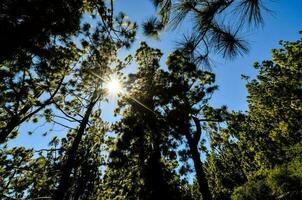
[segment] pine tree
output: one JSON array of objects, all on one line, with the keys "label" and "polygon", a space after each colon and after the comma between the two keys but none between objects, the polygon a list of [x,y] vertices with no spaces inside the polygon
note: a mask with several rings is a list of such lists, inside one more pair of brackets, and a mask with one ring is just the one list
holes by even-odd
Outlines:
[{"label": "pine tree", "polygon": [[[70,35],[76,34],[79,30],[80,26],[80,19],[87,6],[83,0],[71,0],[67,1],[59,0],[49,1],[41,0],[33,1],[25,0],[21,1],[15,0],[3,0],[0,4],[1,9],[0,25],[2,28],[0,34],[1,49],[0,50],[0,63],[7,61],[22,60],[29,55],[43,56],[43,54],[48,53],[47,46],[55,38],[66,39]],[[32,58],[27,58],[29,62]]]},{"label": "pine tree", "polygon": [[[81,118],[77,120],[79,124],[74,133],[74,137],[71,142],[69,149],[66,150],[66,155],[62,162],[61,173],[61,177],[58,184],[58,187],[54,194],[54,199],[69,199],[66,195],[71,183],[71,175],[75,168],[77,160],[78,151],[84,136],[88,134],[87,128],[91,127],[90,122],[90,118],[97,112],[100,118],[100,111],[96,110],[97,104],[105,99],[105,87],[106,76],[108,79],[113,71],[111,67],[116,63],[120,63],[117,58],[117,51],[124,47],[128,47],[133,41],[135,34],[135,24],[126,19],[125,15],[121,13],[116,17],[112,14],[113,8],[111,3],[107,9],[108,5],[103,2],[95,5],[96,12],[98,13],[96,20],[98,26],[91,30],[87,29],[88,24],[85,24],[83,28],[86,30],[86,34],[87,40],[82,41],[82,44],[88,44],[89,46],[85,48],[88,53],[86,58],[75,72],[67,87],[67,93],[61,96],[62,101],[57,103],[57,108],[68,116],[73,115],[71,119],[76,116]],[[78,186],[83,190],[85,186],[85,181]],[[75,198],[79,198],[80,193],[79,192]],[[82,114],[76,114],[77,110]],[[70,103],[66,105],[66,101]],[[91,134],[95,134],[98,132],[94,132]],[[88,149],[83,152],[89,151]],[[113,38],[113,34],[116,38]],[[97,80],[92,82],[91,80]]]},{"label": "pine tree", "polygon": [[[160,103],[159,101],[163,91],[162,89],[165,83],[161,78],[165,78],[165,73],[159,69],[159,63],[162,53],[157,49],[153,49],[147,46],[146,43],[142,43],[140,47],[136,52],[135,59],[138,65],[138,72],[135,74],[130,74],[129,79],[125,85],[127,92],[118,103],[122,112],[122,120],[114,126],[114,130],[117,135],[117,141],[110,153],[110,157],[111,163],[108,168],[105,177],[109,179],[109,187],[111,187],[108,192],[120,199],[181,199],[181,195],[178,190],[173,190],[173,183],[170,183],[175,175],[167,165],[170,164],[165,162],[166,156],[163,150],[167,144],[168,138],[165,123],[161,117],[159,109]],[[120,182],[120,186],[113,186]],[[111,179],[117,178],[116,181]]]},{"label": "pine tree", "polygon": [[[296,199],[301,198],[300,186],[301,180],[300,166],[301,162],[300,158],[296,157],[301,145],[301,127],[300,123],[301,113],[301,90],[300,86],[301,78],[301,71],[299,67],[301,60],[301,40],[294,42],[281,42],[283,47],[272,51],[272,61],[263,61],[262,64],[256,63],[255,66],[259,73],[256,79],[250,80],[245,75],[244,78],[248,80],[247,86],[248,92],[248,111],[246,114],[238,113],[233,113],[227,122],[227,127],[215,133],[222,139],[215,146],[220,147],[220,150],[212,153],[211,157],[209,157],[207,167],[210,172],[208,177],[221,188],[216,195],[227,195],[230,199],[230,195],[233,191],[232,199],[256,199],[260,198],[267,199]],[[228,179],[229,174],[238,176],[238,181],[227,185],[222,182]],[[224,167],[228,172],[217,176]]]},{"label": "pine tree", "polygon": [[[241,55],[248,52],[247,42],[239,36],[240,31],[256,27],[263,24],[263,12],[271,11],[266,8],[262,0],[241,0],[237,1],[233,0],[207,0],[203,1],[191,0],[182,0],[178,1],[168,0],[151,0],[155,7],[157,12],[157,17],[152,17],[143,24],[145,35],[157,38],[159,37],[160,32],[166,29],[170,30],[176,29],[185,19],[190,18],[192,25],[192,34],[184,37],[184,41],[180,42],[180,46],[190,52],[194,58],[195,62],[207,64],[209,63],[209,55],[213,49],[213,51],[220,54],[225,58],[233,58],[237,55]],[[232,23],[227,23],[227,21],[232,21]]]}]

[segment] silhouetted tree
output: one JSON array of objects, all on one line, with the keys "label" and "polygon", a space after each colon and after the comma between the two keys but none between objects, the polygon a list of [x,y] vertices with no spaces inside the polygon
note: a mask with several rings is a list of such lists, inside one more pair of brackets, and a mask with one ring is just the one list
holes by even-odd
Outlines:
[{"label": "silhouetted tree", "polygon": [[81,16],[84,11],[84,5],[83,0],[67,0],[69,1],[59,0],[50,1],[42,0],[37,0],[33,1],[27,0],[2,0],[0,12],[1,13],[0,22],[1,29],[0,34],[1,49],[0,50],[0,62],[20,59],[24,56],[31,54],[39,56],[43,56],[43,54],[47,53],[47,48],[44,48],[54,39],[64,39],[69,35],[74,34],[80,29],[80,20]]}]

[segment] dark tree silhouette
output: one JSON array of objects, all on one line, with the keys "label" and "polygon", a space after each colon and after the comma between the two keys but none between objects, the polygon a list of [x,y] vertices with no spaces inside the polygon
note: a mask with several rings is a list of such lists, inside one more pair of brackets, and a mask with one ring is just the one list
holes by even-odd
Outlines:
[{"label": "dark tree silhouette", "polygon": [[0,35],[0,41],[1,45],[0,52],[0,63],[6,60],[13,60],[19,57],[23,54],[33,54],[43,56],[45,46],[53,39],[57,37],[61,39],[79,30],[80,24],[80,18],[84,10],[83,4],[83,0],[70,0],[66,1],[62,0],[55,0],[51,1],[43,0],[37,0],[33,1],[27,0],[2,0],[0,7],[0,24],[1,28]]}]

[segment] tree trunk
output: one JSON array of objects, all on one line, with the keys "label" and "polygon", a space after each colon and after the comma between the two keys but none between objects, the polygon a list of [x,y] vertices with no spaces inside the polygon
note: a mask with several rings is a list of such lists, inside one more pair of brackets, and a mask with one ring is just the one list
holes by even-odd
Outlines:
[{"label": "tree trunk", "polygon": [[70,176],[76,160],[77,152],[80,143],[83,135],[85,132],[85,130],[89,120],[89,118],[93,110],[93,108],[96,102],[97,91],[95,91],[92,97],[85,114],[83,119],[81,122],[75,138],[73,142],[71,147],[67,153],[67,158],[65,163],[63,164],[61,172],[62,174],[57,190],[55,191],[54,198],[56,200],[63,200],[65,197],[70,184]]},{"label": "tree trunk", "polygon": [[194,135],[191,135],[189,132],[185,134],[188,141],[189,146],[196,174],[197,181],[199,185],[199,190],[202,196],[202,200],[212,200],[212,197],[210,192],[209,187],[204,169],[203,164],[201,160],[200,155],[198,148],[198,144],[201,136],[202,130],[201,131],[200,121],[195,117],[193,117],[193,120],[196,126],[196,131]]},{"label": "tree trunk", "polygon": [[155,137],[155,141],[153,143],[154,148],[152,153],[151,154],[150,162],[150,166],[152,166],[151,170],[151,183],[152,183],[151,187],[153,191],[152,192],[151,198],[152,200],[163,199],[167,199],[168,197],[167,192],[168,194],[168,190],[167,185],[164,179],[163,174],[162,166],[161,161],[161,152],[159,146],[158,140],[158,136],[153,136]]},{"label": "tree trunk", "polygon": [[[0,144],[6,142],[6,140],[10,133],[16,128],[24,122],[43,109],[50,104],[55,96],[58,92],[63,82],[64,78],[64,76],[60,81],[56,89],[53,94],[52,93],[49,99],[48,99],[43,103],[35,110],[30,113],[26,113],[34,106],[30,104],[25,105],[20,111],[18,114],[12,116],[8,123],[7,124],[4,128],[0,129]],[[40,92],[37,96],[37,98],[43,94],[41,93]]]},{"label": "tree trunk", "polygon": [[161,161],[160,137],[160,135],[157,129],[158,125],[156,122],[157,121],[156,116],[151,115],[149,123],[148,121],[148,125],[151,131],[152,145],[152,149],[149,162],[148,161],[149,175],[149,185],[151,192],[150,200],[165,199],[171,199],[168,194],[169,194],[169,189],[167,184],[164,178],[164,174],[163,167]]},{"label": "tree trunk", "polygon": [[19,125],[20,125],[19,121],[17,118],[15,119],[10,120],[4,128],[0,129],[0,144],[6,142],[6,140],[10,133]]},{"label": "tree trunk", "polygon": [[197,145],[192,144],[192,142],[189,142],[190,150],[191,156],[192,154],[192,159],[193,161],[196,174],[197,181],[199,185],[199,190],[202,196],[202,199],[205,200],[212,200],[212,197],[209,188],[205,172],[204,173],[203,163],[202,163],[200,158],[200,154],[198,150]]}]

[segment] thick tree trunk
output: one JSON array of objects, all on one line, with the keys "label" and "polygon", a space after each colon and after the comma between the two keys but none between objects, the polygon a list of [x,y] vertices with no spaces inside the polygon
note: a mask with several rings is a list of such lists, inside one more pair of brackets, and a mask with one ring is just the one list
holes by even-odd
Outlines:
[{"label": "thick tree trunk", "polygon": [[[138,163],[140,170],[139,175],[141,180],[143,180],[143,183],[146,183],[146,167],[145,160],[146,158],[144,144],[144,139],[143,134],[139,136],[138,142],[139,146],[138,149]],[[140,184],[139,183],[140,189],[139,187],[138,200],[144,200],[146,195],[146,192],[144,186],[143,186]],[[143,132],[142,130],[141,132]]]},{"label": "thick tree trunk", "polygon": [[159,145],[156,140],[153,145],[154,145],[154,149],[151,156],[150,161],[150,165],[152,166],[151,170],[151,179],[152,187],[151,185],[153,192],[152,190],[151,200],[164,199],[165,199],[169,198],[167,194],[168,192],[167,184],[164,179],[163,174],[163,172],[161,162],[161,152],[159,146]]},{"label": "thick tree trunk", "polygon": [[[74,187],[77,189],[75,189],[73,197],[73,200],[79,200],[83,194],[85,189],[85,184],[87,180],[86,179],[85,174],[87,173],[83,172],[89,167],[86,165],[85,164],[85,160],[84,163],[81,164],[82,167],[81,172],[81,176],[79,179],[78,177],[77,186]],[[76,174],[77,169],[74,169],[74,170]],[[88,153],[86,150],[86,156]],[[88,150],[89,148],[86,149]]]},{"label": "thick tree trunk", "polygon": [[163,167],[161,161],[160,137],[160,134],[157,129],[158,125],[156,124],[157,118],[156,120],[156,116],[151,116],[153,117],[150,117],[149,127],[152,133],[151,138],[152,136],[152,144],[153,148],[151,154],[149,162],[149,181],[151,192],[150,200],[165,199],[171,199],[171,197],[169,197],[169,189],[164,177]]},{"label": "thick tree trunk", "polygon": [[70,176],[76,160],[77,152],[80,143],[83,135],[85,132],[86,127],[89,121],[89,118],[93,110],[93,108],[96,102],[96,91],[95,91],[91,100],[90,104],[89,104],[83,119],[81,122],[75,138],[73,142],[71,147],[67,153],[67,158],[65,163],[63,164],[61,172],[62,174],[57,190],[55,191],[54,198],[56,200],[61,200],[65,199],[67,191],[69,187],[70,183]]}]

